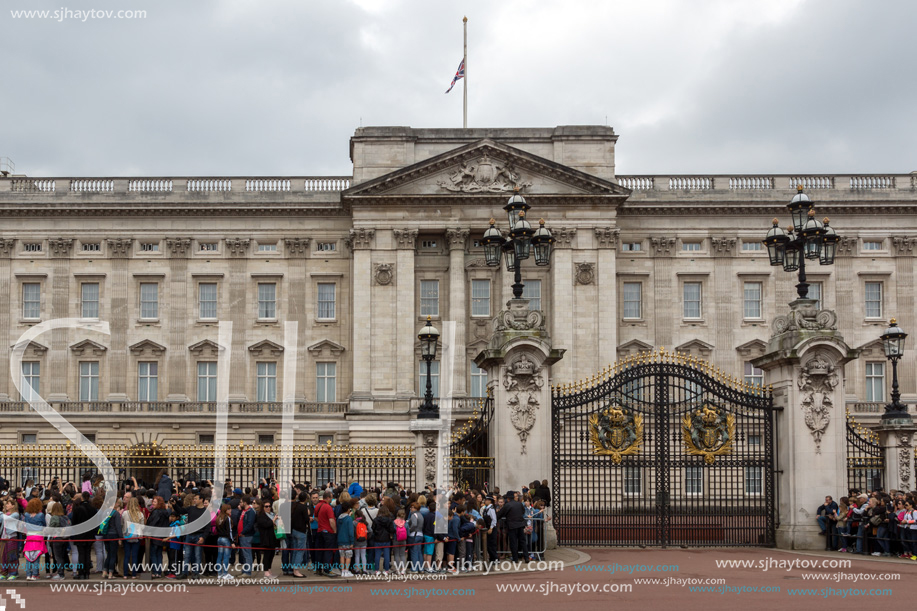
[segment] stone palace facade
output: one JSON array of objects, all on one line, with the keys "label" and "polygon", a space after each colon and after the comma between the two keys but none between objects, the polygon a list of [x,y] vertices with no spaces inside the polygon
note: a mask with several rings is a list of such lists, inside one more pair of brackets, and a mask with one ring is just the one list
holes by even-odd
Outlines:
[{"label": "stone palace facade", "polygon": [[[820,307],[837,311],[840,332],[862,355],[846,366],[848,408],[864,421],[877,418],[889,394],[891,373],[877,338],[894,315],[905,330],[916,331],[917,175],[616,175],[614,154],[617,136],[609,126],[564,126],[551,129],[427,129],[360,127],[350,141],[353,176],[67,178],[0,176],[0,362],[9,363],[11,347],[33,326],[62,317],[109,324],[110,335],[65,328],[46,332],[28,345],[21,364],[24,393],[37,392],[96,443],[212,444],[219,321],[232,321],[229,442],[278,444],[284,388],[296,399],[296,444],[414,444],[408,421],[415,417],[424,388],[417,332],[429,315],[436,326],[456,322],[452,385],[458,419],[467,418],[489,382],[472,361],[490,339],[493,319],[511,295],[512,274],[485,265],[481,238],[492,216],[506,230],[504,203],[518,188],[557,239],[550,267],[525,263],[523,278],[533,308],[545,311],[554,346],[567,351],[550,373],[555,384],[587,378],[615,360],[659,347],[704,359],[737,378],[760,384],[763,374],[749,363],[764,352],[772,323],[795,297],[796,276],[770,266],[761,242],[774,216],[790,224],[785,206],[800,184],[841,237],[836,265],[807,268]],[[0,376],[0,444],[60,443],[63,438],[24,402],[7,369]],[[904,400],[917,399],[915,360],[906,356],[899,367]],[[284,368],[294,337],[295,371]],[[297,322],[296,334],[285,338],[286,321]],[[440,363],[434,363],[434,383],[439,391]]]}]

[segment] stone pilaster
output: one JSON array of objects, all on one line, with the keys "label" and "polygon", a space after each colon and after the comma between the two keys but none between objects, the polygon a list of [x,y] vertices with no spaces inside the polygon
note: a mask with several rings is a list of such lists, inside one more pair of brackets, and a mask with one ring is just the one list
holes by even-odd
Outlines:
[{"label": "stone pilaster", "polygon": [[185,401],[189,399],[187,392],[191,386],[188,382],[188,348],[186,340],[186,330],[188,326],[188,260],[190,256],[191,240],[187,238],[168,238],[166,242],[169,259],[169,301],[170,309],[167,328],[169,341],[167,354],[168,372],[168,394],[165,400],[176,401]]},{"label": "stone pilaster", "polygon": [[783,411],[776,411],[777,471],[774,475],[778,502],[777,546],[788,549],[824,549],[824,539],[819,536],[812,509],[824,496],[837,494],[838,482],[847,482],[844,380],[844,364],[858,357],[858,352],[848,347],[836,329],[836,315],[830,311],[815,312],[814,300],[796,300],[790,304],[792,310],[789,315],[776,316],[773,325],[774,332],[765,355],[751,362],[765,371],[767,383],[773,386],[774,407]]},{"label": "stone pilaster", "polygon": [[467,229],[447,229],[445,235],[450,251],[450,277],[449,320],[455,321],[455,348],[453,352],[455,359],[452,380],[452,396],[457,397],[463,397],[467,395],[466,383],[467,369],[465,343],[465,332],[467,316],[467,306],[464,256],[467,238],[471,232]]},{"label": "stone pilaster", "polygon": [[[68,238],[61,238],[48,240],[50,253],[53,262],[50,289],[46,292],[51,294],[51,308],[48,319],[63,318],[80,315],[78,303],[75,312],[71,311],[70,283],[70,262],[73,240]],[[70,366],[69,349],[70,332],[66,329],[56,329],[51,332],[51,344],[48,370],[56,373],[50,377],[50,385],[46,401],[68,401],[68,385],[75,368]]]},{"label": "stone pilaster", "polygon": [[675,330],[674,325],[674,320],[681,320],[681,313],[677,311],[681,303],[681,296],[677,294],[678,289],[677,282],[673,272],[673,262],[675,239],[668,237],[649,238],[652,250],[654,271],[654,298],[656,304],[667,304],[674,307],[675,311],[667,315],[653,316],[654,324],[654,340],[653,345],[661,346],[674,345]]},{"label": "stone pilaster", "polygon": [[594,229],[596,242],[598,262],[598,271],[595,277],[598,287],[598,358],[597,367],[601,368],[612,364],[616,361],[617,331],[618,327],[616,277],[616,253],[619,230],[613,227],[598,227]]},{"label": "stone pilaster", "polygon": [[880,422],[879,426],[873,429],[879,436],[879,440],[885,451],[885,490],[913,491],[917,482],[917,474],[915,474],[915,457],[914,448],[917,431],[917,424],[910,422]]},{"label": "stone pilaster", "polygon": [[395,229],[392,234],[397,249],[396,256],[397,275],[395,280],[397,289],[396,308],[396,326],[397,330],[396,349],[397,356],[395,386],[397,397],[406,399],[415,396],[415,384],[418,362],[414,350],[417,340],[416,336],[419,325],[417,321],[417,312],[415,304],[415,244],[418,233],[418,229]]},{"label": "stone pilaster", "polygon": [[371,293],[371,246],[374,239],[374,229],[351,229],[348,244],[352,250],[353,310],[353,320],[357,321],[352,326],[353,340],[353,390],[350,407],[352,411],[372,411],[371,372],[372,368],[371,357],[371,328],[367,328],[367,324],[371,324],[372,318]]},{"label": "stone pilaster", "polygon": [[[894,314],[902,328],[909,329],[917,329],[917,317],[914,312],[917,307],[913,288],[917,279],[915,272],[915,257],[917,257],[917,237],[911,236],[895,236],[891,238],[895,259],[895,275],[897,292],[896,296],[897,310]],[[912,375],[899,376],[900,386],[900,392],[908,399],[914,398],[917,393],[917,378]]]},{"label": "stone pilaster", "polygon": [[[574,278],[572,245],[576,235],[577,229],[562,227],[552,230],[555,240],[553,259],[553,290],[552,335],[556,344],[570,349],[574,347],[575,335],[574,296],[573,292]],[[574,364],[570,361],[563,361],[557,365],[553,371],[554,379],[561,381],[573,381],[574,377],[572,370]]]},{"label": "stone pilaster", "polygon": [[[11,320],[13,303],[13,295],[17,290],[16,282],[11,273],[11,263],[10,259],[14,252],[16,239],[0,239],[0,362],[8,363],[10,356],[10,347],[16,338],[10,338]],[[11,381],[7,372],[0,372],[0,401],[10,400]],[[46,295],[42,295],[43,302]]]},{"label": "stone pilaster", "polygon": [[[107,242],[112,271],[112,281],[110,286],[111,304],[111,313],[110,317],[111,345],[107,362],[109,369],[109,388],[108,399],[114,401],[128,400],[128,327],[134,316],[131,310],[129,297],[130,291],[129,283],[128,260],[133,240],[126,239],[108,239]],[[162,315],[162,304],[160,304],[160,315]]]},{"label": "stone pilaster", "polygon": [[715,260],[715,272],[710,279],[714,303],[709,306],[712,316],[709,323],[715,334],[714,344],[717,348],[714,352],[713,362],[730,372],[744,372],[743,365],[735,363],[735,352],[731,349],[735,344],[735,329],[741,322],[742,316],[735,317],[735,303],[743,303],[735,298],[743,293],[736,291],[737,279],[733,268],[735,250],[737,239],[733,237],[711,237],[712,254]]},{"label": "stone pilaster", "polygon": [[308,310],[307,305],[314,302],[309,296],[311,292],[308,280],[308,257],[310,238],[285,238],[284,243],[285,247],[284,254],[289,260],[287,266],[290,277],[286,292],[287,302],[287,314],[285,320],[296,321],[298,325],[297,340],[299,355],[296,361],[296,378],[297,382],[294,393],[296,401],[307,400],[305,389],[311,377],[307,375],[307,366],[309,361],[305,349],[311,342],[309,341],[311,324],[307,317]]}]

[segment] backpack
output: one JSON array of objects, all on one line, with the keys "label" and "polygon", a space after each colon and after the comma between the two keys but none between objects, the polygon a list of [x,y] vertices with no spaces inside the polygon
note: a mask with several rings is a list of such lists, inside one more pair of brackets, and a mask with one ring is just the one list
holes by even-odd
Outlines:
[{"label": "backpack", "polygon": [[404,524],[399,526],[396,522],[395,529],[395,541],[407,541],[407,530]]},{"label": "backpack", "polygon": [[98,535],[104,536],[108,534],[108,526],[114,511],[113,509],[112,512],[107,515],[100,524],[97,531]]},{"label": "backpack", "polygon": [[357,521],[355,528],[355,540],[358,542],[365,542],[367,539],[367,527],[364,521]]}]

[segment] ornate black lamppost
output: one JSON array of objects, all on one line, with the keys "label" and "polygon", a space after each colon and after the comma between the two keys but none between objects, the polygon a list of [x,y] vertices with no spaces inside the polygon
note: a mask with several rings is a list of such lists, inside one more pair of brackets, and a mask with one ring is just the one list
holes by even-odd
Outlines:
[{"label": "ornate black lamppost", "polygon": [[424,397],[424,401],[419,410],[418,418],[424,418],[435,419],[439,418],[439,406],[433,402],[433,397],[431,375],[431,364],[435,357],[440,334],[439,330],[432,326],[431,318],[428,315],[426,325],[422,327],[418,335],[420,341],[422,358],[426,363],[426,391]]},{"label": "ornate black lamppost", "polygon": [[535,231],[525,217],[527,212],[531,207],[517,191],[504,207],[510,227],[509,239],[504,239],[500,230],[495,227],[495,220],[491,218],[489,229],[485,232],[482,242],[484,246],[487,265],[493,267],[500,265],[501,253],[504,258],[507,271],[514,273],[513,295],[515,299],[521,299],[524,287],[521,275],[521,261],[530,258],[533,250],[536,266],[545,266],[549,265],[554,239],[549,230],[545,228],[543,219],[539,221],[540,227]]},{"label": "ornate black lamppost", "polygon": [[816,219],[812,201],[803,192],[803,186],[797,186],[798,193],[787,206],[792,216],[793,226],[786,231],[779,227],[778,219],[773,219],[773,226],[764,240],[772,267],[782,265],[785,272],[798,272],[797,294],[800,299],[807,299],[809,285],[806,280],[805,269],[806,259],[818,260],[820,265],[830,265],[834,263],[839,235],[830,227],[828,217],[822,223]]},{"label": "ornate black lamppost", "polygon": [[883,420],[898,419],[910,420],[906,405],[900,402],[900,396],[897,369],[898,360],[903,356],[905,340],[907,335],[901,328],[897,326],[896,319],[891,318],[889,328],[879,337],[882,341],[886,357],[891,361],[893,374],[891,398],[892,402],[885,407],[885,412],[882,417]]}]

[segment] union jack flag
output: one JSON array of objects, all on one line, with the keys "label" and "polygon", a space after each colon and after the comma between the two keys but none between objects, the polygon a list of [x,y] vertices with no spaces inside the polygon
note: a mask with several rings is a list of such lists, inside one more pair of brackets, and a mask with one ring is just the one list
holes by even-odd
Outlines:
[{"label": "union jack flag", "polygon": [[449,87],[445,93],[449,93],[455,85],[457,81],[465,76],[465,62],[464,58],[463,58],[451,83]]}]

